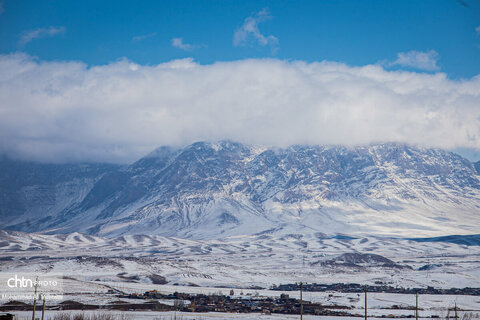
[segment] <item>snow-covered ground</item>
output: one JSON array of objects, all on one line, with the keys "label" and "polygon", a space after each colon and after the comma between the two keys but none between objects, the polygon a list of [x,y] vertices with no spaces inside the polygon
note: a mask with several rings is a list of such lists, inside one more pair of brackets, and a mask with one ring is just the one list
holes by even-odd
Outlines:
[{"label": "snow-covered ground", "polygon": [[[255,320],[259,319],[264,320],[281,320],[299,319],[299,315],[278,315],[252,314],[215,313],[184,313],[178,312],[175,314],[172,312],[161,312],[148,311],[144,312],[111,312],[126,320],[171,320],[177,319],[178,320],[198,320],[217,319],[228,320],[232,319],[247,320]],[[339,319],[336,317],[313,316],[305,315],[302,319],[309,320],[330,320]],[[18,320],[31,320],[31,312],[14,312]],[[46,320],[52,319],[57,312],[49,312],[47,315]],[[358,320],[358,317],[343,317],[340,319],[349,320]],[[85,312],[88,314],[96,312]],[[75,312],[71,312],[71,314],[75,314]],[[389,320],[390,318],[383,318]]]},{"label": "snow-covered ground", "polygon": [[[114,289],[127,293],[142,293],[148,290],[156,290],[163,293],[183,292],[187,293],[226,294],[233,288],[235,296],[244,298],[278,296],[283,292],[268,290],[271,286],[302,281],[309,283],[355,283],[375,285],[380,283],[391,286],[408,288],[432,286],[438,288],[480,287],[480,246],[440,242],[419,242],[410,240],[378,237],[353,238],[343,237],[330,238],[318,234],[265,235],[235,237],[224,240],[189,240],[156,236],[126,236],[110,239],[79,234],[63,235],[45,235],[14,232],[0,232],[0,271],[5,274],[26,273],[62,277],[62,300],[73,300],[88,304],[109,304],[120,299],[108,290]],[[480,297],[463,295],[420,295],[421,316],[446,315],[446,308],[451,308],[456,304],[460,309],[480,313]],[[414,295],[382,293],[369,293],[369,315],[410,315],[415,302]],[[349,312],[363,314],[363,294],[331,292],[304,292],[304,300],[330,305],[340,305],[352,308]],[[228,314],[222,319],[290,319],[286,316],[233,315]],[[135,319],[169,318],[165,313],[136,313]],[[165,277],[166,284],[152,284],[151,275]],[[199,318],[208,319],[223,316],[201,314]],[[299,298],[299,292],[286,292],[293,298]],[[188,313],[183,319],[199,319]],[[139,299],[130,301],[122,297],[122,301],[139,303]],[[400,306],[401,310],[391,309],[395,306]],[[328,319],[318,317],[310,319]],[[257,286],[265,289],[251,288]]]},{"label": "snow-covered ground", "polygon": [[[135,282],[150,283],[150,275],[161,275],[170,284],[248,288],[254,286],[266,288],[275,285],[304,281],[310,283],[351,283],[372,284],[379,282],[392,286],[449,288],[480,287],[480,246],[441,242],[419,242],[411,240],[377,237],[353,238],[332,238],[319,234],[261,235],[229,238],[225,240],[190,240],[157,236],[123,236],[112,239],[79,234],[63,235],[43,235],[0,231],[0,246],[1,272],[17,272],[60,273],[78,280],[124,281],[125,277],[136,277]],[[359,256],[350,257],[353,252]]]}]

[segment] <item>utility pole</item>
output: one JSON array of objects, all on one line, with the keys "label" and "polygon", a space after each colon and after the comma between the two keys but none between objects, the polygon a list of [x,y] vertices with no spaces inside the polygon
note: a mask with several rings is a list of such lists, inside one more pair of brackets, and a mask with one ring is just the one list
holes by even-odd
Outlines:
[{"label": "utility pole", "polygon": [[458,319],[457,309],[457,305],[455,301],[455,308],[454,306],[455,315],[455,319]]},{"label": "utility pole", "polygon": [[300,282],[300,292],[301,308],[301,320],[303,320],[303,282]]},{"label": "utility pole", "polygon": [[364,315],[365,320],[367,320],[367,287],[366,285],[364,289],[365,295],[365,317]]},{"label": "utility pole", "polygon": [[303,282],[299,282],[300,290],[300,320],[303,320]]},{"label": "utility pole", "polygon": [[416,292],[416,301],[415,316],[416,320],[418,320],[418,314],[419,316],[418,311],[418,292]]},{"label": "utility pole", "polygon": [[37,296],[38,282],[38,275],[36,278],[35,285],[34,298],[33,303],[33,307],[32,320],[35,320],[36,303]]},{"label": "utility pole", "polygon": [[42,311],[42,315],[41,320],[44,320],[45,311],[46,301],[45,296],[43,296],[43,302]]},{"label": "utility pole", "polygon": [[178,307],[178,300],[175,300],[174,305],[174,320],[178,319],[176,318],[176,314]]}]

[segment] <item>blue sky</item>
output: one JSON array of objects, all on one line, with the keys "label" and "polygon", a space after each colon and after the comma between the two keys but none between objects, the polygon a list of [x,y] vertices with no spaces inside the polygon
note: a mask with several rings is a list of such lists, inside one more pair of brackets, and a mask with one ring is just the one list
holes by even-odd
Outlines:
[{"label": "blue sky", "polygon": [[[414,51],[432,53],[429,57],[437,62],[433,68],[416,68],[427,72],[436,71],[444,72],[451,78],[469,78],[480,73],[480,31],[475,30],[480,24],[480,0],[440,0],[420,1],[416,0],[386,1],[159,1],[44,1],[4,0],[0,17],[0,53],[25,52],[44,60],[79,60],[91,65],[106,64],[123,57],[140,64],[156,64],[178,58],[191,57],[201,64],[242,59],[271,57],[282,59],[313,61],[325,60],[343,62],[352,66],[382,63],[393,70],[401,65],[392,65],[398,58],[398,54]],[[250,16],[255,19],[262,10],[267,14],[256,24],[261,35],[274,37],[275,41],[261,43],[253,36],[235,45],[234,34]],[[171,45],[174,38],[181,38],[176,47]]]},{"label": "blue sky", "polygon": [[274,1],[135,1],[0,0],[0,154],[26,159],[51,162],[90,161],[129,163],[162,145],[185,145],[196,141],[229,139],[241,142],[283,147],[294,144],[322,144],[361,145],[385,142],[397,142],[456,151],[472,160],[480,160],[480,0]]}]

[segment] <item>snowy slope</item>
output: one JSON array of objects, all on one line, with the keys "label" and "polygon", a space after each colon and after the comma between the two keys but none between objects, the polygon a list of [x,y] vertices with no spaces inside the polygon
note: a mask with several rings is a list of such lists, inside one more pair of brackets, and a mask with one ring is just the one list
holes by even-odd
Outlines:
[{"label": "snowy slope", "polygon": [[474,164],[456,154],[434,149],[427,149],[397,144],[382,144],[362,147],[320,146],[293,146],[282,150],[225,141],[217,143],[199,142],[183,148],[162,147],[131,165],[101,170],[89,179],[72,177],[71,181],[54,184],[55,201],[50,205],[35,206],[35,202],[28,200],[38,194],[39,184],[32,184],[21,188],[29,208],[15,214],[9,212],[3,213],[6,229],[60,233],[80,232],[111,237],[132,234],[147,234],[196,239],[219,239],[232,236],[262,234],[314,234],[383,235],[407,237],[434,236],[477,233],[480,225],[480,178]]},{"label": "snowy slope", "polygon": [[461,287],[480,287],[480,238],[470,246],[444,241],[422,242],[405,239],[374,237],[362,238],[328,237],[324,235],[264,235],[235,237],[222,240],[191,240],[158,236],[130,235],[106,238],[75,233],[70,235],[47,235],[9,231],[0,231],[0,272],[23,272],[47,274],[59,274],[88,282],[97,280],[123,283],[152,284],[151,275],[163,276],[169,284],[191,284],[205,286],[231,286],[245,288],[252,286],[266,287],[300,281],[323,283],[367,283],[372,285],[378,281],[392,286],[413,287],[432,286],[442,288]]}]

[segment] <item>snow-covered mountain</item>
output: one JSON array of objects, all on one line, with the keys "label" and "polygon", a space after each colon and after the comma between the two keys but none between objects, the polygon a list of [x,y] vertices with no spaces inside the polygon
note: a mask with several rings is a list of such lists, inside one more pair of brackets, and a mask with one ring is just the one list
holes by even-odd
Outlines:
[{"label": "snow-covered mountain", "polygon": [[359,147],[321,146],[294,146],[282,149],[274,149],[225,141],[217,143],[198,142],[184,148],[162,147],[129,166],[99,165],[50,165],[28,164],[4,159],[0,160],[0,215],[4,229],[58,233],[82,232],[96,235],[111,236],[126,234],[151,234],[199,239],[225,238],[230,236],[275,233],[281,234],[302,233],[344,234],[353,235],[367,234],[412,237],[478,233],[480,222],[480,185],[479,166],[453,153],[435,149],[427,149],[399,144],[382,144]]}]

